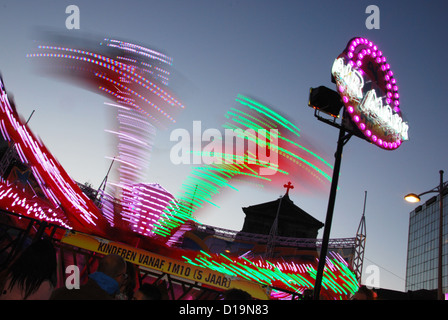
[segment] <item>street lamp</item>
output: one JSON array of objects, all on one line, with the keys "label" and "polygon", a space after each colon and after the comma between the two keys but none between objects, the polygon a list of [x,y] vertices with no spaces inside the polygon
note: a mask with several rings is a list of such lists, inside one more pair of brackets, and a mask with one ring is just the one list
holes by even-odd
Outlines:
[{"label": "street lamp", "polygon": [[420,201],[420,196],[430,193],[439,193],[439,235],[438,262],[438,299],[443,301],[442,274],[442,255],[443,249],[442,251],[443,239],[443,192],[448,188],[448,183],[443,181],[443,176],[444,170],[439,170],[440,178],[440,182],[438,186],[430,190],[417,195],[413,193],[407,194],[404,198],[407,202],[415,203]]},{"label": "street lamp", "polygon": [[407,202],[413,203],[417,203],[421,201],[420,197],[414,193],[409,193],[411,194],[408,194],[404,197]]}]

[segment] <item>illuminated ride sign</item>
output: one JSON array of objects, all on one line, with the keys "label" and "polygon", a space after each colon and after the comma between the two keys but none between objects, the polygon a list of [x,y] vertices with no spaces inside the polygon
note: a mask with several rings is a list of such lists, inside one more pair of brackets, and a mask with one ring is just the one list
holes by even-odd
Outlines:
[{"label": "illuminated ride sign", "polygon": [[401,114],[398,89],[394,75],[382,52],[370,41],[364,38],[355,38],[350,40],[346,48],[334,62],[331,73],[337,86],[337,90],[341,97],[346,109],[352,120],[356,124],[367,140],[386,150],[393,150],[399,147],[404,140],[408,140],[408,124],[404,122]]}]

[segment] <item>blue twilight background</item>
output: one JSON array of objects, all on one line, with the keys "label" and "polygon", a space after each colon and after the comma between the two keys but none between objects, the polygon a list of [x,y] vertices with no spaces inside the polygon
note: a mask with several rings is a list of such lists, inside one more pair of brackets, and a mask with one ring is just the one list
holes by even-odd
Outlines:
[{"label": "blue twilight background", "polygon": [[[64,1],[17,1],[1,0],[0,5],[0,26],[1,30],[0,67],[7,89],[14,94],[19,113],[26,118],[36,109],[29,125],[75,180],[99,187],[110,165],[109,155],[114,146],[105,131],[114,122],[103,97],[56,79],[37,74],[34,70],[34,61],[26,58],[26,54],[36,51],[33,39],[36,30],[53,30],[68,35],[111,36],[144,44],[164,52],[173,58],[172,88],[187,107],[171,129],[158,133],[148,175],[175,195],[190,169],[185,165],[173,166],[169,160],[169,150],[176,143],[169,141],[169,133],[176,128],[191,130],[193,120],[201,120],[203,128],[220,128],[224,113],[235,104],[236,94],[247,94],[279,110],[301,129],[304,136],[313,141],[313,150],[333,164],[338,130],[316,120],[312,109],[307,106],[309,88],[323,85],[334,88],[330,80],[331,65],[352,37],[360,36],[368,38],[380,47],[388,59],[398,84],[403,115],[410,126],[410,140],[394,151],[386,151],[354,137],[345,145],[331,237],[354,237],[363,211],[364,192],[367,191],[366,219],[367,223],[367,240],[364,270],[371,264],[380,267],[380,287],[404,291],[409,212],[415,207],[404,202],[403,195],[409,192],[423,192],[438,185],[439,170],[446,169],[447,104],[443,88],[447,71],[446,13],[448,8],[446,1],[308,1],[238,0]],[[277,190],[262,190],[249,186],[223,192],[216,200],[219,208],[211,207],[198,217],[203,223],[239,231],[245,218],[241,207],[277,199],[285,190],[280,184]],[[295,203],[324,223],[330,186],[322,193],[314,194],[292,190],[289,195]],[[65,28],[66,7],[73,4],[80,8],[80,30],[69,30]],[[380,8],[380,29],[369,30],[365,24],[368,14],[365,9],[372,3]],[[301,182],[292,180],[296,186]]]}]

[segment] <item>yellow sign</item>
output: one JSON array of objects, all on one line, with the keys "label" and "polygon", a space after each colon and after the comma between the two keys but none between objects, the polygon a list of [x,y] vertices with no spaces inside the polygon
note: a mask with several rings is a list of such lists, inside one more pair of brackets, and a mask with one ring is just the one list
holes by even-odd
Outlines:
[{"label": "yellow sign", "polygon": [[267,294],[260,284],[232,277],[215,271],[200,267],[194,266],[185,262],[150,252],[124,244],[85,234],[71,231],[68,230],[60,242],[105,255],[112,254],[116,254],[122,256],[125,260],[137,265],[160,271],[165,273],[194,281],[214,287],[226,290],[234,288],[243,290],[249,293],[256,299],[267,300],[268,298]]}]

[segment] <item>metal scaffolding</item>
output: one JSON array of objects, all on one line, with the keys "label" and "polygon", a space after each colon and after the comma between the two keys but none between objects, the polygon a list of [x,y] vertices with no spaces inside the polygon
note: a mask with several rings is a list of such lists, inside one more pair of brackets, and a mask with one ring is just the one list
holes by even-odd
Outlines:
[{"label": "metal scaffolding", "polygon": [[363,212],[359,226],[357,232],[355,242],[355,254],[353,262],[353,269],[359,284],[361,282],[364,256],[366,239],[366,234],[365,211],[367,194],[367,190],[365,193],[364,207]]}]

